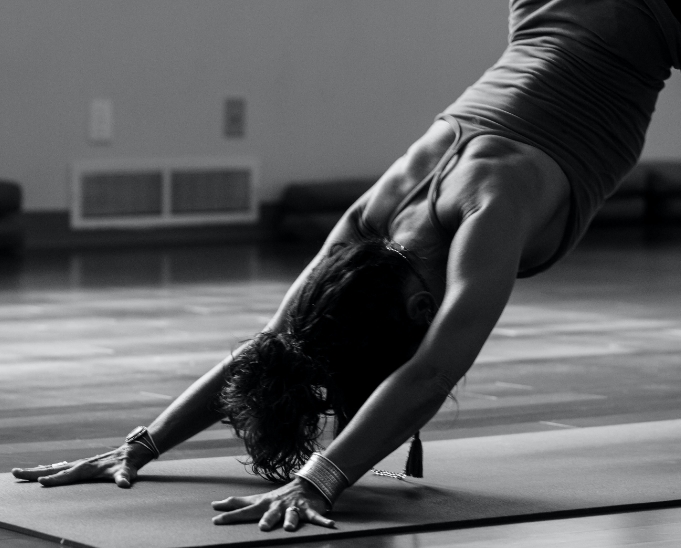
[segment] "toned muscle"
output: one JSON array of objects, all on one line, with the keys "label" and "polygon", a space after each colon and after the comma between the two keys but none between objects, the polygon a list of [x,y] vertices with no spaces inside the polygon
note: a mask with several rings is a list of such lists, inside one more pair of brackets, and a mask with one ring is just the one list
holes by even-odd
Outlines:
[{"label": "toned muscle", "polygon": [[531,268],[548,261],[556,251],[564,234],[569,211],[569,184],[561,168],[545,153],[531,146],[498,136],[484,135],[472,139],[448,165],[435,202],[436,214],[449,236],[445,239],[428,219],[428,188],[424,188],[392,219],[395,209],[415,186],[429,174],[452,143],[454,133],[448,123],[439,120],[399,159],[378,182],[362,206],[362,219],[384,235],[411,249],[415,249],[436,268],[445,269],[451,239],[464,219],[488,200],[508,200],[516,204],[519,210],[530,211],[528,217],[532,219],[531,234],[521,260],[521,270]]}]

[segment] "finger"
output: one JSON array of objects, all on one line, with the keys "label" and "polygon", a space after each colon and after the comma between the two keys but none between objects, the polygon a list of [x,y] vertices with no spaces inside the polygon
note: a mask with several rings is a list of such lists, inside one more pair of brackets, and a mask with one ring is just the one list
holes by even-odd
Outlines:
[{"label": "finger", "polygon": [[291,506],[286,509],[284,516],[284,521],[283,526],[284,530],[289,531],[295,531],[299,525],[300,517],[300,510],[295,507]]},{"label": "finger", "polygon": [[131,488],[132,482],[136,476],[135,470],[127,466],[124,466],[117,470],[114,474],[113,478],[117,486],[121,488]]},{"label": "finger", "polygon": [[216,525],[221,525],[246,522],[258,521],[263,514],[263,510],[262,506],[256,505],[253,505],[224,513],[214,517],[212,521]]},{"label": "finger", "polygon": [[41,477],[51,475],[66,469],[72,467],[72,463],[59,463],[59,464],[47,466],[40,466],[26,469],[18,468],[11,469],[15,478],[31,481],[36,481]]},{"label": "finger", "polygon": [[215,501],[211,503],[213,509],[219,511],[230,511],[249,506],[253,505],[254,501],[252,497],[229,497],[221,501]]},{"label": "finger", "polygon": [[334,521],[323,516],[316,511],[311,508],[305,508],[304,511],[304,517],[309,523],[329,528],[335,528],[335,523]]},{"label": "finger", "polygon": [[92,479],[100,478],[100,468],[86,462],[82,462],[68,469],[63,470],[58,473],[38,478],[38,481],[44,486],[50,487],[70,484],[76,482]]},{"label": "finger", "polygon": [[264,514],[259,522],[259,527],[261,531],[270,531],[281,521],[284,511],[281,503],[274,503]]}]

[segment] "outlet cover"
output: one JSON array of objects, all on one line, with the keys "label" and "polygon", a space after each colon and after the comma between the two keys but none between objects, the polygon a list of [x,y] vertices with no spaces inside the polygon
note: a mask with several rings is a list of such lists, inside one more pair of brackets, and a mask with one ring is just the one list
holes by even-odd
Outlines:
[{"label": "outlet cover", "polygon": [[226,138],[245,137],[246,125],[246,102],[245,98],[239,97],[228,97],[224,103],[224,114],[223,133]]},{"label": "outlet cover", "polygon": [[111,99],[101,98],[91,100],[90,106],[89,127],[89,141],[95,144],[110,144],[113,138],[113,105]]}]

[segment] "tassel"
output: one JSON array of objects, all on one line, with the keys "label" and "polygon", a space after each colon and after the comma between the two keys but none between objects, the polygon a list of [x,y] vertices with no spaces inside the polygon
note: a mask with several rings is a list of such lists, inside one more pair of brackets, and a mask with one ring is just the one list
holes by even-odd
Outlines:
[{"label": "tassel", "polygon": [[408,455],[408,458],[405,467],[405,475],[417,478],[423,478],[423,453],[422,442],[421,442],[418,430],[414,436],[413,436]]}]

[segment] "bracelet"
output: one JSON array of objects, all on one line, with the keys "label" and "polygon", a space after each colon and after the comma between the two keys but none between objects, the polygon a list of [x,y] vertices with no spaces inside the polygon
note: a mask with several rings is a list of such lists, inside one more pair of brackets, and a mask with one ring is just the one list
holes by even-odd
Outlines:
[{"label": "bracelet", "polygon": [[139,426],[133,430],[125,439],[128,444],[136,443],[144,447],[153,454],[153,459],[158,459],[160,456],[160,452],[147,428],[143,426]]},{"label": "bracelet", "polygon": [[293,475],[303,478],[314,485],[329,503],[329,508],[331,508],[344,489],[348,487],[350,483],[346,475],[330,460],[319,453],[315,452],[303,467]]},{"label": "bracelet", "polygon": [[157,447],[150,433],[147,430],[147,433],[146,440],[150,443],[153,454],[154,452],[154,458],[159,460],[160,456],[160,452]]},{"label": "bracelet", "polygon": [[153,459],[158,459],[160,456],[160,452],[159,452],[150,436],[149,437],[150,445],[141,439],[134,440],[130,443],[135,443],[141,445],[153,454]]}]

